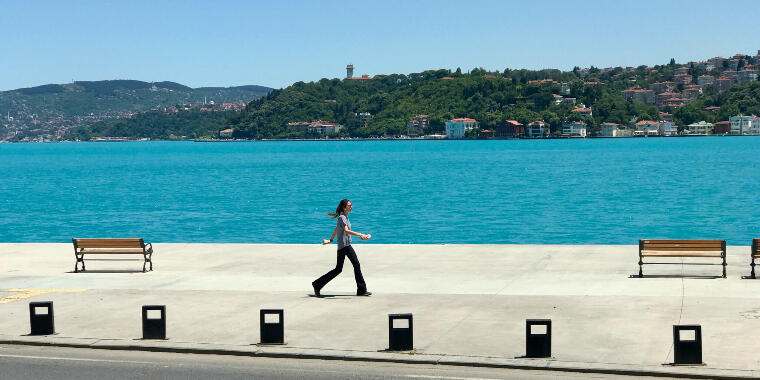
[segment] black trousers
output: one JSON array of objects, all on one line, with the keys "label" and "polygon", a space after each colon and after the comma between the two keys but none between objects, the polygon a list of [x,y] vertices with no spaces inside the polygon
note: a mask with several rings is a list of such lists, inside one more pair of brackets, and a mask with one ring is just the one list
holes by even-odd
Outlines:
[{"label": "black trousers", "polygon": [[357,295],[367,291],[367,288],[361,272],[359,260],[353,248],[349,245],[337,251],[337,262],[335,268],[331,270],[316,280],[314,281],[314,285],[317,289],[321,289],[330,281],[342,272],[344,261],[347,256],[353,266],[355,279],[357,284]]}]

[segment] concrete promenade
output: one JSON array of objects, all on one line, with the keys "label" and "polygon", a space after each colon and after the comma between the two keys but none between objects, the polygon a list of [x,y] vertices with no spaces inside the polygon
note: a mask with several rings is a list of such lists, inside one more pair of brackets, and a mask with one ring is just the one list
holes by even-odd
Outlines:
[{"label": "concrete promenade", "polygon": [[[74,261],[72,244],[0,244],[0,343],[32,343],[132,349],[158,349],[272,356],[314,357],[559,369],[616,373],[668,374],[710,377],[760,377],[760,281],[741,278],[749,274],[749,246],[728,246],[728,279],[722,279],[720,265],[644,265],[644,279],[630,277],[638,274],[638,246],[482,245],[377,245],[357,243],[355,247],[372,297],[356,297],[351,263],[346,260],[343,273],[322,290],[324,298],[312,297],[311,282],[334,266],[336,245],[154,244],[154,272],[141,273],[142,261],[87,260],[87,272],[73,273]],[[673,324],[702,324],[704,366],[673,366],[672,329]],[[525,354],[525,319],[551,317],[553,325],[552,360],[519,358]],[[392,353],[384,351],[388,346],[388,317],[389,313],[414,313],[414,353]],[[286,346],[257,346],[260,308],[284,308]],[[163,304],[167,305],[167,341],[141,340],[141,305]],[[54,301],[56,336],[29,337],[29,301]]]}]

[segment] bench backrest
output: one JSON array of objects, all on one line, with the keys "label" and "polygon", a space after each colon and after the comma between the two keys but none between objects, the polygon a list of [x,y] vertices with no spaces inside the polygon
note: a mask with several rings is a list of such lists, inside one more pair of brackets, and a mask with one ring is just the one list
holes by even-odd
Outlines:
[{"label": "bench backrest", "polygon": [[139,238],[104,239],[80,239],[74,238],[72,240],[75,248],[140,248],[140,249],[144,248],[144,244],[143,239]]},{"label": "bench backrest", "polygon": [[753,239],[751,253],[754,256],[760,256],[760,239]]},{"label": "bench backrest", "polygon": [[656,240],[649,239],[645,240],[640,240],[639,247],[640,251],[706,251],[704,252],[718,251],[725,252],[725,240]]}]

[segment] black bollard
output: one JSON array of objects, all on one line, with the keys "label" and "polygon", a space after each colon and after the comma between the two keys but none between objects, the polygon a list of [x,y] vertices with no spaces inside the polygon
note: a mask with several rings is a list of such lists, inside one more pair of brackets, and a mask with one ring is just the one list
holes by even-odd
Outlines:
[{"label": "black bollard", "polygon": [[[45,302],[29,302],[30,319],[31,331],[30,335],[49,335],[55,333],[54,324],[53,301],[47,301]],[[38,313],[39,309],[46,309],[46,313]]]},{"label": "black bollard", "polygon": [[[284,310],[280,309],[260,309],[260,344],[284,344]],[[277,315],[278,319],[277,322],[266,322],[266,315]]]},{"label": "black bollard", "polygon": [[[166,339],[166,309],[165,305],[146,305],[142,307],[142,323],[143,339]],[[160,311],[160,318],[148,318],[148,311]]]},{"label": "black bollard", "polygon": [[[674,364],[702,364],[702,350],[701,325],[674,325],[673,328],[674,352]],[[685,338],[682,333],[686,331],[693,331],[693,339]]]},{"label": "black bollard", "polygon": [[[542,358],[551,357],[551,319],[526,319],[526,357],[531,358]],[[538,333],[531,330],[535,326],[545,326],[545,333]]]},{"label": "black bollard", "polygon": [[[413,350],[413,317],[411,313],[404,314],[389,314],[389,350],[394,351],[398,351]],[[399,326],[399,327],[394,326],[394,321],[404,321],[404,320],[408,321],[408,326],[404,327]]]}]

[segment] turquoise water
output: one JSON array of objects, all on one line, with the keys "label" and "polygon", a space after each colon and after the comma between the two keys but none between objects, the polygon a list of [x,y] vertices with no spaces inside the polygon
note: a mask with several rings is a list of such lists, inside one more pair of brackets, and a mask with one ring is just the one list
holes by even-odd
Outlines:
[{"label": "turquoise water", "polygon": [[760,237],[760,137],[705,137],[699,138],[592,139],[584,140],[280,142],[199,143],[171,142],[0,144],[0,242],[67,242],[73,237],[141,237],[154,242],[316,243],[330,236],[335,223],[325,213],[334,210],[340,198],[350,198],[355,206],[350,218],[356,231],[373,234],[372,243],[451,243],[636,244],[639,238],[721,238],[732,244],[750,245],[750,239]]}]

